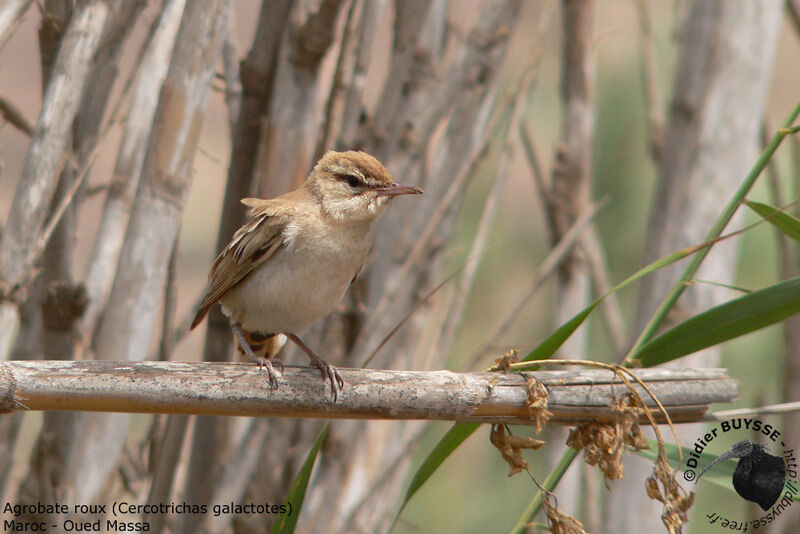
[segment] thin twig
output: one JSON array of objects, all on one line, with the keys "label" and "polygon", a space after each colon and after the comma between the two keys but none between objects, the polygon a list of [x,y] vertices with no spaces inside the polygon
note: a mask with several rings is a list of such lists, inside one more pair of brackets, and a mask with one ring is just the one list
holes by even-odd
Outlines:
[{"label": "thin twig", "polygon": [[[29,0],[7,0],[0,8],[0,18],[3,24],[0,24],[0,51],[5,45],[19,26],[24,15],[32,2]],[[40,5],[40,11],[44,11]],[[9,19],[13,16],[13,20]]]},{"label": "thin twig", "polygon": [[789,17],[788,17],[795,31],[796,37],[800,38],[800,0],[787,0],[786,5],[787,10]]},{"label": "thin twig", "polygon": [[[420,259],[427,248],[441,220],[450,208],[451,205],[474,175],[476,167],[487,157],[493,139],[496,125],[508,109],[513,109],[518,100],[524,98],[525,92],[516,90],[511,92],[495,113],[489,124],[482,133],[480,140],[466,159],[445,193],[421,234],[415,241],[414,247],[410,251],[400,269],[393,279],[392,284],[382,295],[364,328],[366,330],[373,326],[376,319],[381,316],[385,308],[394,297],[412,268]],[[516,85],[519,89],[525,87],[530,81],[528,75],[538,63],[539,56],[535,55],[528,63]]]},{"label": "thin twig", "polygon": [[[204,297],[204,293],[200,293],[193,301],[193,302],[179,319],[175,320],[173,316],[172,324],[174,325],[171,335],[172,350],[182,343],[189,335],[192,321]],[[161,359],[157,350],[146,359],[149,361],[156,361]]]},{"label": "thin twig", "polygon": [[69,207],[88,174],[97,155],[100,143],[96,143],[89,156],[76,178],[59,202],[58,206],[48,221],[41,233],[38,237],[34,246],[31,250],[28,261],[30,265],[35,265],[43,252],[55,229]]},{"label": "thin twig", "polygon": [[589,210],[579,217],[559,242],[551,251],[534,273],[529,286],[501,320],[497,322],[490,332],[486,337],[487,341],[478,352],[468,368],[472,368],[477,363],[477,359],[486,353],[486,347],[494,345],[497,341],[507,330],[523,309],[549,276],[554,273],[561,263],[566,258],[584,230],[595,216],[604,203],[590,205]]},{"label": "thin twig", "polygon": [[417,310],[431,297],[455,277],[461,271],[465,268],[469,260],[465,264],[450,274],[423,297],[417,301],[405,315],[381,341],[365,360],[360,367],[365,368],[380,350],[414,313]]},{"label": "thin twig", "polygon": [[619,300],[615,293],[611,292],[612,286],[602,243],[593,224],[581,239],[581,244],[587,260],[591,269],[592,276],[599,294],[607,295],[601,307],[606,326],[617,353],[620,355],[624,353],[628,338],[625,331],[625,323]]},{"label": "thin twig", "polygon": [[173,324],[175,319],[177,295],[177,286],[175,278],[176,274],[176,266],[178,247],[178,239],[176,239],[169,261],[167,271],[167,277],[164,289],[164,297],[161,338],[159,344],[159,360],[164,361],[170,361],[175,344]]},{"label": "thin twig", "polygon": [[664,114],[661,104],[661,97],[656,76],[656,63],[653,43],[652,28],[648,11],[648,3],[644,0],[636,0],[638,14],[641,50],[640,57],[640,73],[642,78],[644,102],[647,110],[647,126],[649,133],[649,145],[651,157],[657,164],[660,160],[663,142],[664,126]]},{"label": "thin twig", "polygon": [[430,218],[428,223],[402,265],[391,287],[384,292],[364,328],[366,330],[373,326],[375,321],[381,314],[400,288],[402,283],[429,244],[430,240],[434,233],[440,221],[461,189],[473,175],[476,166],[487,156],[489,147],[488,140],[471,154],[451,184],[448,190],[440,202],[436,210]]},{"label": "thin twig", "polygon": [[532,172],[533,181],[542,204],[546,205],[549,194],[549,185],[548,185],[540,163],[541,161],[536,152],[535,146],[533,142],[533,138],[524,124],[520,123],[518,131],[526,157]]},{"label": "thin twig", "polygon": [[24,116],[20,110],[4,97],[0,95],[0,114],[3,118],[22,132],[29,136],[33,134],[34,127]]},{"label": "thin twig", "polygon": [[473,241],[469,256],[472,260],[465,265],[464,272],[458,282],[453,300],[446,313],[446,319],[440,330],[441,334],[438,345],[442,354],[450,346],[463,317],[468,296],[471,289],[487,243],[491,226],[493,222],[502,191],[506,181],[511,155],[511,150],[509,145],[502,156],[494,181],[485,201],[483,210]]},{"label": "thin twig", "polygon": [[720,411],[706,415],[703,419],[705,421],[716,421],[732,419],[737,417],[770,415],[791,412],[800,411],[800,401],[796,402],[781,403],[754,408],[748,408]]},{"label": "thin twig", "polygon": [[[533,172],[533,180],[538,194],[543,204],[546,203],[549,192],[549,187],[538,158],[532,136],[530,135],[521,118],[517,121],[517,129],[523,146],[524,152]],[[546,29],[549,27],[549,20],[556,3],[547,3],[540,19],[536,40],[541,43]],[[535,59],[537,67],[542,54],[541,46],[536,52],[539,57]]]},{"label": "thin twig", "polygon": [[[440,353],[445,353],[445,349],[450,346],[455,336],[456,331],[463,317],[468,295],[471,289],[489,237],[489,230],[493,222],[502,191],[507,177],[513,149],[506,139],[506,146],[500,158],[495,179],[484,204],[484,208],[476,230],[468,257],[473,258],[466,266],[457,286],[452,302],[446,313],[446,319],[440,330],[441,332],[438,344]],[[522,76],[519,91],[520,97],[516,101],[512,112],[506,137],[512,132],[521,121],[521,115],[524,110],[525,98],[532,90],[535,78],[533,68],[524,71]]]}]

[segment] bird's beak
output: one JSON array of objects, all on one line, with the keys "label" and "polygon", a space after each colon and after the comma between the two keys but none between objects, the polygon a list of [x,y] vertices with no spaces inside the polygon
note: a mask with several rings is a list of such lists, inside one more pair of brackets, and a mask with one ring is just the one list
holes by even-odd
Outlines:
[{"label": "bird's beak", "polygon": [[735,452],[730,450],[720,456],[716,459],[710,464],[702,470],[700,474],[697,477],[695,483],[697,483],[702,475],[712,467],[717,464],[734,457]]},{"label": "bird's beak", "polygon": [[378,196],[384,196],[391,197],[410,194],[423,194],[423,190],[415,186],[396,184],[392,184],[392,185],[375,189]]}]

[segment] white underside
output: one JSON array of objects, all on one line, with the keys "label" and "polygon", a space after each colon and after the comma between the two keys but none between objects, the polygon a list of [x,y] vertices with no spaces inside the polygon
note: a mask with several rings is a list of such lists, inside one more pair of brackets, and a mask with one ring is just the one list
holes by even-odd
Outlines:
[{"label": "white underside", "polygon": [[304,234],[298,229],[288,227],[285,241],[288,245],[280,249],[251,275],[220,299],[223,311],[230,319],[233,324],[239,324],[244,330],[266,334],[289,333],[301,333],[315,322],[327,315],[342,298],[352,279],[365,260],[371,241],[371,232],[364,232],[357,240],[336,231],[336,238],[323,240],[326,246],[319,246],[319,241],[312,243],[295,236]]}]

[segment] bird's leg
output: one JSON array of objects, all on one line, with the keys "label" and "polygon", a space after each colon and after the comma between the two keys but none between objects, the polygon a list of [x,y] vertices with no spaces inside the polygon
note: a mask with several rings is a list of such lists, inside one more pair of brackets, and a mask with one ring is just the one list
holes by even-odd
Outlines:
[{"label": "bird's leg", "polygon": [[281,361],[274,357],[280,350],[282,346],[281,337],[284,337],[279,334],[264,334],[242,330],[250,347],[257,356],[263,354],[263,358],[265,358],[272,362],[273,366],[277,367],[280,373],[283,374],[283,365]]},{"label": "bird's leg", "polygon": [[275,388],[278,386],[277,375],[271,361],[268,357],[258,356],[254,353],[247,340],[245,334],[240,325],[234,323],[231,327],[240,346],[249,360],[258,364],[260,369],[265,367],[269,376],[270,385]]},{"label": "bird's leg", "polygon": [[331,383],[331,391],[334,404],[338,397],[338,393],[343,389],[344,381],[338,369],[334,366],[321,358],[295,334],[287,333],[287,337],[291,340],[307,354],[313,365],[321,370],[323,381],[327,378]]}]

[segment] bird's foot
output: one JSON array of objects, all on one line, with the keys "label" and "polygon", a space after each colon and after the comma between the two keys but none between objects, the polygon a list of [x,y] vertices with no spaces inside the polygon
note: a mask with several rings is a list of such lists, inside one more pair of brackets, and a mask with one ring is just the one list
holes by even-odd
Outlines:
[{"label": "bird's foot", "polygon": [[[258,365],[260,370],[265,368],[267,371],[269,377],[270,387],[276,390],[278,386],[277,373],[272,362],[269,358],[265,357],[256,357],[256,362]],[[275,362],[279,364],[282,374],[283,366],[279,362]]]},{"label": "bird's foot", "polygon": [[[237,340],[248,360],[257,363],[260,369],[266,368],[269,378],[270,386],[275,390],[278,386],[277,374],[269,357],[255,354],[250,346],[245,333],[239,325],[233,325],[232,329]],[[283,372],[283,367],[281,363],[277,361],[281,368],[281,372]]]},{"label": "bird's foot", "polygon": [[321,371],[323,382],[327,379],[331,382],[331,392],[334,404],[337,401],[339,392],[343,390],[344,381],[338,369],[333,365],[317,356],[316,358],[311,358],[311,363]]},{"label": "bird's foot", "polygon": [[331,383],[331,392],[333,403],[336,403],[339,393],[343,390],[344,382],[341,374],[337,368],[321,358],[295,334],[286,334],[288,338],[292,340],[297,345],[305,352],[311,361],[312,365],[320,369],[324,383],[327,378]]}]

